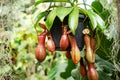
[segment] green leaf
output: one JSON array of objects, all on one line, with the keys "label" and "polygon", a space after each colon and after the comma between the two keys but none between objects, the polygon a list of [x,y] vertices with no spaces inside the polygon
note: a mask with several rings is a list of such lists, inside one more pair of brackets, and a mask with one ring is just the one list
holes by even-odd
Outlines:
[{"label": "green leaf", "polygon": [[98,71],[99,77],[100,75],[99,80],[114,80],[110,78],[112,77],[108,76],[108,74],[102,71]]},{"label": "green leaf", "polygon": [[101,58],[97,55],[95,56],[96,58],[96,64],[95,64],[97,68],[97,70],[99,74],[99,80],[112,80],[111,77],[113,73],[114,69],[114,65],[107,60],[105,60]]},{"label": "green leaf", "polygon": [[94,15],[92,14],[90,10],[87,10],[80,8],[80,12],[84,14],[89,17],[91,25],[92,25],[91,28],[93,31],[97,26],[97,22]]},{"label": "green leaf", "polygon": [[71,12],[73,8],[68,8],[62,7],[58,7],[56,10],[57,15],[61,21],[62,23],[65,17],[66,16]]},{"label": "green leaf", "polygon": [[104,73],[112,73],[113,72],[115,67],[114,66],[114,65],[107,60],[105,60],[97,55],[95,56],[96,58],[96,65],[98,70],[103,71],[103,70],[107,72]]},{"label": "green leaf", "polygon": [[66,79],[71,76],[71,72],[73,68],[74,70],[76,67],[76,66],[73,62],[72,60],[68,60],[68,63],[66,64],[68,64],[66,68],[65,72],[63,72],[60,74],[62,78]]},{"label": "green leaf", "polygon": [[56,74],[58,69],[57,68],[57,64],[48,74],[48,80],[51,79],[49,80],[53,80]]},{"label": "green leaf", "polygon": [[75,68],[77,69],[73,69],[71,73],[71,75],[74,79],[75,80],[88,80],[87,77],[82,77],[82,76],[79,72],[79,68]]},{"label": "green leaf", "polygon": [[34,5],[36,6],[40,4],[40,3],[49,2],[69,2],[69,0],[37,0]]},{"label": "green leaf", "polygon": [[99,1],[95,1],[93,2],[92,3],[92,7],[94,7],[94,8],[97,13],[101,13],[103,11],[103,7],[101,3]]},{"label": "green leaf", "polygon": [[95,12],[91,11],[91,12],[94,16],[97,22],[99,28],[103,31],[104,31],[106,27],[105,28],[105,23],[101,17],[97,14]]},{"label": "green leaf", "polygon": [[47,13],[47,11],[43,11],[45,12],[42,12],[36,16],[35,21],[34,27],[36,27],[38,23]]},{"label": "green leaf", "polygon": [[62,61],[62,59],[60,57],[59,60],[58,59],[56,63],[54,67],[53,65],[53,67],[48,74],[48,79],[46,80],[61,80],[60,73],[65,71],[65,69],[67,66],[67,61]]},{"label": "green leaf", "polygon": [[108,18],[110,15],[110,11],[108,10],[104,10],[100,15],[104,21],[108,20]]},{"label": "green leaf", "polygon": [[90,20],[92,27],[91,27],[93,31],[97,26],[97,23],[96,18],[92,13],[90,10],[86,10],[86,12],[88,16],[90,19]]},{"label": "green leaf", "polygon": [[80,11],[81,11],[85,14],[90,18],[90,21],[92,26],[91,27],[93,31],[95,28],[99,28],[100,30],[104,31],[105,27],[105,23],[101,17],[97,14],[94,12],[92,11],[94,10],[85,10],[81,8]]},{"label": "green leaf", "polygon": [[46,23],[46,27],[49,31],[50,30],[53,24],[54,20],[56,16],[56,10],[52,10],[48,15],[47,18]]},{"label": "green leaf", "polygon": [[79,71],[78,69],[73,69],[71,73],[72,77],[76,80],[80,80],[80,76]]},{"label": "green leaf", "polygon": [[[110,58],[111,52],[111,47],[113,40],[108,40],[106,36],[102,33],[99,31],[100,32],[97,31],[96,35],[95,38],[96,36],[97,46],[96,44],[97,48],[99,48],[96,53],[102,58],[108,60]],[[101,44],[102,44],[102,45],[101,46]]]},{"label": "green leaf", "polygon": [[74,35],[75,35],[76,30],[78,25],[79,14],[79,10],[77,6],[75,6],[70,14],[68,19],[68,23],[69,27]]}]

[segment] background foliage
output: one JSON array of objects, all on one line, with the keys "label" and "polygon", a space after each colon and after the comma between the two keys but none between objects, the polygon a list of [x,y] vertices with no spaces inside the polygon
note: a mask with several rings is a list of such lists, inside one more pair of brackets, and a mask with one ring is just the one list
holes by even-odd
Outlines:
[{"label": "background foliage", "polygon": [[[1,0],[0,3],[0,9],[1,7],[0,14],[0,80],[48,80],[75,80],[85,80],[87,79],[83,79],[79,73],[78,69],[79,69],[78,65],[73,64],[73,62],[65,57],[65,52],[61,52],[57,51],[53,54],[47,51],[47,55],[48,55],[46,59],[43,63],[39,63],[35,58],[35,49],[37,45],[37,35],[33,26],[34,26],[34,17],[41,11],[48,8],[46,5],[48,4],[41,4],[37,7],[35,12],[34,13],[33,8],[34,0]],[[98,35],[100,38],[100,45],[98,51],[97,49],[96,61],[95,65],[100,77],[99,76],[99,80],[119,80],[120,78],[120,49],[119,44],[120,44],[118,36],[117,17],[117,8],[115,0],[108,0],[110,1],[104,0],[96,0],[96,2],[93,2],[92,5],[97,11],[98,15],[100,15],[106,23],[107,27],[108,27],[105,32],[105,35],[101,33]],[[96,5],[96,4],[100,6],[96,6]]]}]

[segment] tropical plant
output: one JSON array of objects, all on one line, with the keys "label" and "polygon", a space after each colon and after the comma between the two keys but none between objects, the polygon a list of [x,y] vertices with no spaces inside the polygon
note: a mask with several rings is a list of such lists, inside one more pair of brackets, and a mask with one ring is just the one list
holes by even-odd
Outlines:
[{"label": "tropical plant", "polygon": [[[3,10],[0,10],[0,68],[0,80],[89,80],[93,79],[106,80],[120,80],[120,46],[118,34],[117,19],[117,8],[115,0],[97,0],[93,1],[91,5],[86,3],[85,0],[83,3],[78,0],[35,0],[35,4],[33,0],[2,0],[0,3],[0,8]],[[76,35],[81,36],[76,33],[79,32],[82,34],[82,39],[77,40]],[[53,34],[57,35],[59,42],[57,42],[57,45]],[[45,43],[40,39],[38,38],[43,38],[46,37]],[[41,56],[40,52],[45,53],[47,54]],[[43,49],[40,51],[41,43]],[[59,27],[58,31],[54,30]],[[78,44],[78,42],[83,43],[85,44]],[[93,54],[91,58],[91,53],[95,53]],[[43,52],[42,50],[47,50]],[[82,47],[79,45],[83,45]],[[54,32],[56,33],[51,33]],[[38,49],[37,47],[38,44]]]},{"label": "tropical plant", "polygon": [[[100,1],[95,1],[90,5],[83,3],[79,3],[79,1],[77,0],[41,0],[37,0],[34,5],[35,7],[36,8],[39,4],[44,3],[50,3],[50,5],[48,9],[39,13],[35,18],[35,22],[34,26],[38,34],[40,34],[42,33],[41,29],[38,29],[38,23],[42,21],[44,19],[43,23],[46,27],[48,31],[50,31],[55,21],[56,17],[58,17],[61,23],[64,23],[64,19],[68,16],[68,27],[72,33],[70,34],[75,35],[76,35],[76,31],[78,26],[79,19],[79,15],[81,14],[85,16],[84,20],[82,21],[86,24],[85,28],[89,29],[90,32],[89,33],[83,32],[85,35],[90,36],[94,40],[97,42],[92,42],[92,44],[87,43],[89,42],[88,39],[90,38],[85,38],[85,40],[86,50],[87,52],[85,55],[85,51],[83,48],[79,54],[82,54],[82,58],[84,58],[86,54],[88,54],[89,57],[86,57],[87,60],[88,62],[93,63],[99,75],[99,80],[104,80],[108,79],[112,80],[114,75],[113,75],[115,67],[110,59],[111,53],[110,54],[111,50],[110,49],[112,48],[111,45],[113,41],[114,40],[107,39],[106,33],[105,33],[108,29],[110,25],[109,23],[110,14],[110,10],[106,8],[103,7],[103,4],[100,3]],[[77,74],[79,73],[79,67],[78,69],[79,64],[75,66],[72,64],[74,63],[69,63],[69,59],[68,62],[64,72],[60,72],[59,71],[60,62],[53,67],[51,71],[47,71],[51,73],[48,74],[48,79],[58,79],[58,75],[56,78],[57,73],[59,72],[59,74],[62,73],[59,76],[65,79],[68,79],[72,77],[77,80],[88,79],[82,77],[81,74]],[[96,54],[96,56],[94,55],[96,59],[95,60],[95,64],[93,59],[93,61],[92,61],[88,59],[87,58],[90,58],[90,54],[91,51],[95,52]],[[88,9],[86,9],[79,6],[82,5],[83,5],[91,7]],[[69,72],[68,70],[70,66],[69,65],[74,66],[76,69],[71,68]],[[75,63],[76,65],[76,62],[73,61],[78,59],[79,58],[72,58],[73,62]],[[62,3],[60,5],[56,5],[56,2]],[[73,51],[72,50],[71,55],[73,57],[72,52],[75,52]],[[88,65],[86,64],[88,63],[84,62],[85,65]],[[54,58],[57,59],[59,59],[59,57]],[[92,48],[94,50],[90,51],[91,49]],[[72,38],[73,42],[75,41]],[[85,22],[86,20],[87,22],[87,23]],[[90,45],[91,45],[91,47],[90,49]],[[93,45],[95,47],[92,47]],[[57,54],[56,52],[55,56]],[[51,4],[53,3],[54,5]],[[60,53],[62,54],[61,51]],[[91,80],[89,77],[88,78]],[[89,45],[89,49],[88,47]],[[57,61],[56,62],[57,64]],[[110,70],[107,70],[108,69]]]}]

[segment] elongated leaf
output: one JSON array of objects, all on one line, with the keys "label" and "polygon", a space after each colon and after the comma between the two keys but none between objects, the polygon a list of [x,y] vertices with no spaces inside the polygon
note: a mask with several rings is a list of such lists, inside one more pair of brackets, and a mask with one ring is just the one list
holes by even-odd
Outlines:
[{"label": "elongated leaf", "polygon": [[48,15],[47,18],[46,23],[46,27],[49,31],[50,30],[53,24],[54,20],[56,16],[56,10],[52,10]]},{"label": "elongated leaf", "polygon": [[78,7],[76,6],[75,6],[69,16],[68,23],[69,27],[74,35],[75,35],[76,30],[78,25],[79,11]]},{"label": "elongated leaf", "polygon": [[108,10],[104,10],[100,15],[103,20],[106,21],[107,21],[109,16],[110,16],[110,11]]},{"label": "elongated leaf", "polygon": [[66,16],[71,12],[73,8],[68,8],[62,7],[58,7],[56,10],[57,15],[61,21],[62,23],[65,17]]},{"label": "elongated leaf", "polygon": [[71,76],[76,80],[80,80],[80,76],[79,71],[78,69],[73,69],[71,73]]},{"label": "elongated leaf", "polygon": [[115,67],[114,66],[113,64],[106,60],[105,60],[99,56],[98,55],[94,56],[96,57],[96,65],[98,69],[99,70],[103,71],[103,69],[105,70],[109,70],[105,73],[109,72],[110,73],[112,73],[113,72]]},{"label": "elongated leaf", "polygon": [[81,77],[83,76],[79,73],[79,69],[77,68],[72,70],[71,75],[74,79],[75,80],[88,80],[86,76],[86,79],[85,77]]},{"label": "elongated leaf", "polygon": [[94,16],[97,22],[99,28],[103,31],[105,28],[105,24],[102,18],[97,14],[95,12],[91,11],[91,12]]},{"label": "elongated leaf", "polygon": [[68,64],[67,65],[67,61],[65,61],[61,62],[62,59],[60,57],[58,61],[57,59],[56,65],[54,66],[53,67],[48,74],[48,79],[46,80],[61,80],[60,73],[65,71],[66,68]]},{"label": "elongated leaf", "polygon": [[43,12],[42,12],[36,16],[35,21],[34,27],[36,27],[38,23],[47,13],[47,11]]},{"label": "elongated leaf", "polygon": [[104,72],[106,71],[98,71],[99,77],[100,75],[99,80],[114,80],[112,79],[111,79],[110,75],[109,77],[107,73]]},{"label": "elongated leaf", "polygon": [[57,66],[58,68],[57,64],[48,74],[48,79],[47,80],[51,79],[52,80],[53,80],[58,70]]},{"label": "elongated leaf", "polygon": [[[96,64],[97,70],[99,74],[99,80],[114,80],[112,79],[111,78],[111,77],[113,73],[114,69],[114,65],[108,61],[103,59],[103,58],[100,57],[96,54],[95,58],[96,56]],[[105,56],[104,53],[103,55]],[[108,60],[109,60],[109,59],[108,58]]]},{"label": "elongated leaf", "polygon": [[98,28],[103,31],[104,31],[105,27],[105,24],[102,18],[97,14],[91,10],[87,10],[81,9],[79,10],[81,11],[87,15],[90,19],[90,21],[92,25],[91,27],[93,31],[95,28]]},{"label": "elongated leaf", "polygon": [[90,21],[92,25],[92,30],[93,30],[97,27],[97,23],[96,18],[91,12],[89,9],[88,11],[86,11],[88,16],[90,19]]},{"label": "elongated leaf", "polygon": [[[96,34],[97,46],[96,44],[97,48],[99,48],[96,53],[102,58],[107,60],[111,57],[108,56],[111,56],[111,48],[113,40],[108,40],[106,36],[104,35],[105,34],[99,31],[98,33],[98,30]],[[102,44],[102,45],[101,46],[101,44]]]},{"label": "elongated leaf", "polygon": [[92,25],[91,28],[93,31],[97,26],[97,22],[94,15],[92,14],[90,10],[87,10],[80,8],[80,12],[84,14],[89,17],[91,25]]},{"label": "elongated leaf", "polygon": [[36,6],[41,3],[48,2],[69,2],[69,0],[37,0],[34,5]]},{"label": "elongated leaf", "polygon": [[98,14],[102,12],[103,11],[103,7],[101,3],[99,1],[95,1],[93,2],[92,3],[92,8],[93,6],[95,10]]},{"label": "elongated leaf", "polygon": [[68,63],[66,64],[68,64],[65,70],[65,72],[63,72],[59,75],[63,78],[66,79],[71,76],[71,71],[76,68],[76,66],[73,62],[72,60],[68,60]]}]

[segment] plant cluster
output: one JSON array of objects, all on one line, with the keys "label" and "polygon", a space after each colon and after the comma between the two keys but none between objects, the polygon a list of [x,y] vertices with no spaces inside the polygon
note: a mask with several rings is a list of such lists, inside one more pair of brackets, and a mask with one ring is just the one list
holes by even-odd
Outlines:
[{"label": "plant cluster", "polygon": [[[51,6],[51,3],[50,6],[46,11],[42,12],[40,12],[36,18],[36,21],[34,26],[37,32],[38,36],[38,45],[36,51],[36,58],[41,62],[45,59],[46,55],[46,49],[44,48],[48,47],[47,48],[50,52],[54,52],[55,50],[55,44],[53,39],[52,38],[50,31],[53,25],[55,18],[58,17],[62,24],[61,26],[57,26],[62,28],[62,34],[60,40],[59,47],[60,45],[60,50],[62,50],[66,51],[66,57],[71,58],[74,64],[78,64],[80,61],[80,69],[79,71],[82,76],[85,77],[87,76],[89,80],[98,80],[98,73],[95,68],[94,66],[95,60],[95,54],[100,45],[99,37],[99,33],[104,34],[104,30],[106,29],[104,20],[95,12],[99,12],[94,8],[94,4],[96,5],[97,2],[93,4],[93,8],[91,5],[91,9],[87,10],[83,8],[79,7],[79,4],[77,0],[72,1],[68,0],[61,0],[61,2],[66,2],[67,3],[71,5],[69,6],[60,6],[62,5],[56,6]],[[88,20],[87,21],[86,26],[84,30],[83,29],[85,48],[82,50],[80,50],[77,44],[75,36],[76,34],[76,30],[78,26],[79,20],[79,14],[83,14],[85,17],[84,21]],[[44,1],[38,0],[35,4],[36,7],[39,3],[48,2],[60,2],[59,0],[48,1]],[[36,28],[38,24],[38,21],[39,23],[39,28],[40,26],[43,30],[42,33],[39,33],[39,30]],[[64,24],[64,20],[67,15],[68,17],[68,24]],[[45,23],[43,24],[40,22],[39,22],[42,18],[45,18]],[[83,51],[85,52],[85,56],[81,56],[81,51]],[[47,40],[45,44],[45,41],[46,37],[48,37],[48,42]],[[68,47],[70,46],[70,48],[68,51]],[[57,34],[56,32],[55,34]]]}]

